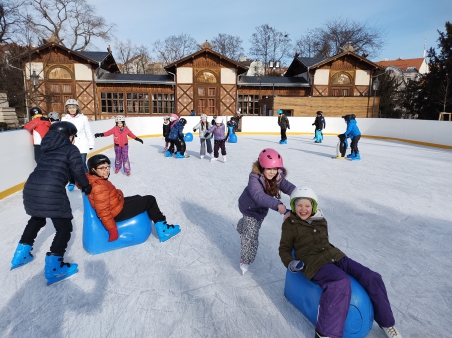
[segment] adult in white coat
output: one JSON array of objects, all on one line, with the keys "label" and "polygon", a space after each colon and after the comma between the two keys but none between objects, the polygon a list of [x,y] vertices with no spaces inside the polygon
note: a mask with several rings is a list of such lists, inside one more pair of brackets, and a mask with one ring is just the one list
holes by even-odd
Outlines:
[{"label": "adult in white coat", "polygon": [[[65,104],[65,114],[62,119],[62,121],[68,121],[72,123],[76,126],[77,130],[77,136],[75,137],[74,144],[80,151],[85,172],[89,172],[86,163],[86,159],[88,151],[93,149],[95,140],[94,136],[91,131],[88,119],[82,112],[79,107],[77,100],[73,99],[68,99]],[[71,180],[68,186],[68,190],[71,191],[74,189],[74,182]]]}]

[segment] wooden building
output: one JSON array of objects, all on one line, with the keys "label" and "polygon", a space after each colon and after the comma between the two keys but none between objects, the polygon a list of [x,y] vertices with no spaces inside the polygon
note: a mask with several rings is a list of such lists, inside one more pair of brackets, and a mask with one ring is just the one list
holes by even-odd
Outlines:
[{"label": "wooden building", "polygon": [[[373,73],[379,66],[349,50],[330,58],[319,59],[295,57],[284,76],[246,76],[247,67],[212,50],[207,40],[198,51],[165,67],[167,74],[163,75],[143,74],[121,74],[110,49],[106,52],[78,52],[70,50],[54,42],[50,42],[29,51],[13,59],[23,65],[28,89],[33,91],[29,76],[34,72],[39,75],[40,80],[37,89],[39,106],[47,113],[53,110],[64,114],[64,102],[70,98],[75,98],[86,115],[94,120],[109,118],[119,114],[130,117],[147,115],[152,116],[176,113],[180,115],[189,115],[193,109],[197,115],[204,113],[211,115],[234,115],[238,110],[247,115],[274,115],[276,110],[281,109],[288,115],[297,116],[313,116],[317,110],[323,110],[326,116],[341,116],[347,113],[353,113],[360,117],[370,117],[369,113],[372,109],[372,98],[369,90]],[[28,102],[28,106],[33,106],[35,102]]]}]

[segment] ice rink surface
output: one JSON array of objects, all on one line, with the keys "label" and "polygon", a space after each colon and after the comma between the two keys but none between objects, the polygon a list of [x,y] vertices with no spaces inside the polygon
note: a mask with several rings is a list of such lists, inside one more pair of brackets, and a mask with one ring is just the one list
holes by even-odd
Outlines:
[{"label": "ice rink surface", "polygon": [[[329,223],[330,241],[353,259],[380,273],[385,281],[397,327],[404,338],[451,337],[452,299],[452,151],[403,143],[363,138],[359,143],[362,161],[337,160],[332,158],[336,153],[337,137],[326,137],[322,144],[313,143],[312,136],[289,137],[288,145],[280,145],[278,136],[238,136],[238,144],[227,143],[227,162],[199,159],[199,138],[195,135],[194,141],[187,144],[189,159],[165,158],[162,153],[164,142],[162,138],[144,138],[144,145],[131,141],[129,153],[133,175],[112,174],[110,179],[125,195],[150,194],[155,196],[169,223],[180,224],[183,232],[165,243],[159,243],[154,229],[149,239],[143,244],[94,256],[87,253],[82,246],[83,211],[81,193],[77,190],[69,193],[74,216],[74,229],[65,260],[78,263],[80,272],[67,280],[47,287],[43,272],[45,255],[55,234],[51,221],[39,234],[33,249],[35,260],[26,266],[10,271],[11,258],[29,217],[24,211],[21,191],[0,201],[0,337],[112,338],[117,337],[314,337],[314,326],[284,298],[285,271],[278,254],[282,216],[271,210],[261,228],[257,258],[243,277],[239,269],[240,249],[239,236],[233,227],[241,217],[236,201],[247,183],[252,164],[263,148],[272,147],[281,153],[291,183],[313,187],[319,197],[319,205]],[[384,332],[374,323],[369,338],[384,338]],[[104,153],[114,160],[113,148]],[[288,206],[289,198],[285,194],[281,200]]]}]

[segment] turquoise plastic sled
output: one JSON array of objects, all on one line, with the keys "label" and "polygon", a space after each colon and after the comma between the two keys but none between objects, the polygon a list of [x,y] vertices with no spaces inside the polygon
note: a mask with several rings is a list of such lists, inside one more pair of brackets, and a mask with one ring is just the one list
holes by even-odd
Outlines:
[{"label": "turquoise plastic sled", "polygon": [[185,142],[189,142],[193,141],[193,134],[189,132],[185,134],[184,139]]},{"label": "turquoise plastic sled", "polygon": [[109,234],[98,217],[95,211],[92,207],[87,196],[82,193],[83,198],[84,212],[83,237],[83,246],[86,251],[92,255],[143,243],[147,240],[151,233],[152,225],[151,221],[146,211],[132,218],[117,223],[118,232],[119,236],[117,240],[112,242],[108,242]]},{"label": "turquoise plastic sled", "polygon": [[[321,288],[318,284],[307,279],[301,272],[297,273],[293,273],[287,270],[285,283],[284,294],[288,301],[293,305],[312,323],[316,325],[320,296],[322,292]],[[366,291],[353,277],[349,276],[351,280],[351,289],[352,293],[350,303],[349,311],[346,319],[343,338],[363,338],[369,333],[372,327],[374,318],[374,312],[372,303]]]},{"label": "turquoise plastic sled", "polygon": [[233,126],[228,126],[229,134],[229,135],[228,139],[229,143],[237,143],[237,136],[234,131]]}]

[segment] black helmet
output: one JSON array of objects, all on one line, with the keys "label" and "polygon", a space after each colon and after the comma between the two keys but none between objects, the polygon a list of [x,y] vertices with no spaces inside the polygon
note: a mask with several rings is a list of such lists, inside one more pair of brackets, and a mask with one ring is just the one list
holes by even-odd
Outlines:
[{"label": "black helmet", "polygon": [[42,110],[38,107],[33,107],[31,108],[30,109],[30,116],[33,117],[34,115],[41,114],[42,116]]},{"label": "black helmet", "polygon": [[76,126],[72,123],[67,121],[58,121],[60,122],[56,122],[51,125],[49,130],[53,130],[58,131],[64,134],[69,137],[70,136],[77,136],[77,130]]},{"label": "black helmet", "polygon": [[184,118],[180,118],[179,121],[183,126],[185,126],[187,122],[188,121]]},{"label": "black helmet", "polygon": [[93,156],[88,159],[87,164],[89,170],[97,168],[97,166],[103,163],[107,163],[110,165],[111,163],[108,157],[102,154],[98,154]]},{"label": "black helmet", "polygon": [[351,115],[349,114],[347,115],[342,116],[343,119],[347,122],[349,122],[351,119]]},{"label": "black helmet", "polygon": [[317,113],[317,115],[321,115],[324,113],[321,111],[317,111],[316,115]]}]

